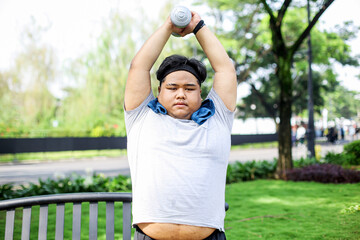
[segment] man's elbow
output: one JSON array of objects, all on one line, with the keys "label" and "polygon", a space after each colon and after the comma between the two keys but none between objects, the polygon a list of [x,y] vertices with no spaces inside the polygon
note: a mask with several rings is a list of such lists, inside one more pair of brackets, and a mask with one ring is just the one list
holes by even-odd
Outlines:
[{"label": "man's elbow", "polygon": [[129,69],[132,70],[137,69],[140,65],[136,59],[133,59],[130,64],[130,65]]},{"label": "man's elbow", "polygon": [[232,60],[230,58],[228,62],[225,61],[221,66],[220,66],[216,69],[214,69],[216,73],[217,72],[221,72],[226,73],[230,75],[235,75],[236,77],[236,72],[234,64]]},{"label": "man's elbow", "polygon": [[236,79],[236,70],[234,66],[232,65],[233,66],[229,66],[229,71],[228,69],[229,73],[229,74],[233,75]]}]

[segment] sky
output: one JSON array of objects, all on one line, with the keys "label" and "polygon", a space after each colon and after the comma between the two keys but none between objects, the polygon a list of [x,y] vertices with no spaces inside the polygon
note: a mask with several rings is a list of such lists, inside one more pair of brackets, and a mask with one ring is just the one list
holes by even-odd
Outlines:
[{"label": "sky", "polygon": [[[1,32],[0,43],[0,71],[7,69],[12,66],[15,57],[23,50],[20,41],[21,33],[26,25],[28,25],[32,15],[42,26],[51,26],[49,30],[44,34],[43,40],[53,48],[60,64],[69,59],[74,59],[91,49],[95,45],[96,37],[100,34],[103,20],[106,19],[110,11],[118,11],[125,14],[132,13],[139,13],[139,8],[144,8],[146,17],[150,19],[156,19],[162,6],[165,4],[165,0],[93,0],[0,0],[0,28]],[[360,16],[358,13],[360,9],[360,0],[335,0],[333,4],[327,10],[320,19],[323,28],[330,29],[340,23],[349,20],[353,20],[357,26],[360,26]],[[336,66],[336,69],[339,74],[339,78],[343,85],[351,90],[355,90],[360,92],[360,81],[354,75],[360,75],[360,70],[355,68]],[[360,36],[355,40],[350,43],[354,54],[360,54]],[[190,6],[191,0],[178,1],[178,4],[187,6],[192,9],[194,9],[202,15],[203,8],[194,7]],[[55,86],[55,88],[61,88],[61,86]]]}]

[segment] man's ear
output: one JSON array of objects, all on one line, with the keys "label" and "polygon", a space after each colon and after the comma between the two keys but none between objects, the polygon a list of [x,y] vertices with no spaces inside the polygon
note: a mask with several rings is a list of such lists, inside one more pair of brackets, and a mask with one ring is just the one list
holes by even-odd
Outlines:
[{"label": "man's ear", "polygon": [[158,88],[158,92],[159,94],[161,90],[161,86],[159,86]]}]

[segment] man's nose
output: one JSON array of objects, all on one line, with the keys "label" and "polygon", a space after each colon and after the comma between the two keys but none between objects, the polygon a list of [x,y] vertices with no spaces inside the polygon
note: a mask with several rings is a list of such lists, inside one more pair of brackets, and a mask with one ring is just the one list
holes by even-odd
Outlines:
[{"label": "man's nose", "polygon": [[177,92],[177,98],[185,98],[185,90],[181,88],[179,88]]}]

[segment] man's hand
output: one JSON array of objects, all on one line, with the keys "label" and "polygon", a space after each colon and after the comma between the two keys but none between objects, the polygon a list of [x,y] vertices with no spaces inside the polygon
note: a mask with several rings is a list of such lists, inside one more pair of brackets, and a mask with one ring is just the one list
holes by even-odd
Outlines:
[{"label": "man's hand", "polygon": [[197,12],[191,11],[192,17],[190,23],[184,28],[179,28],[173,25],[170,19],[170,17],[168,17],[167,22],[169,22],[168,24],[172,25],[171,26],[172,32],[173,32],[180,35],[181,37],[185,37],[187,35],[192,33],[198,23],[200,22],[201,18]]}]

